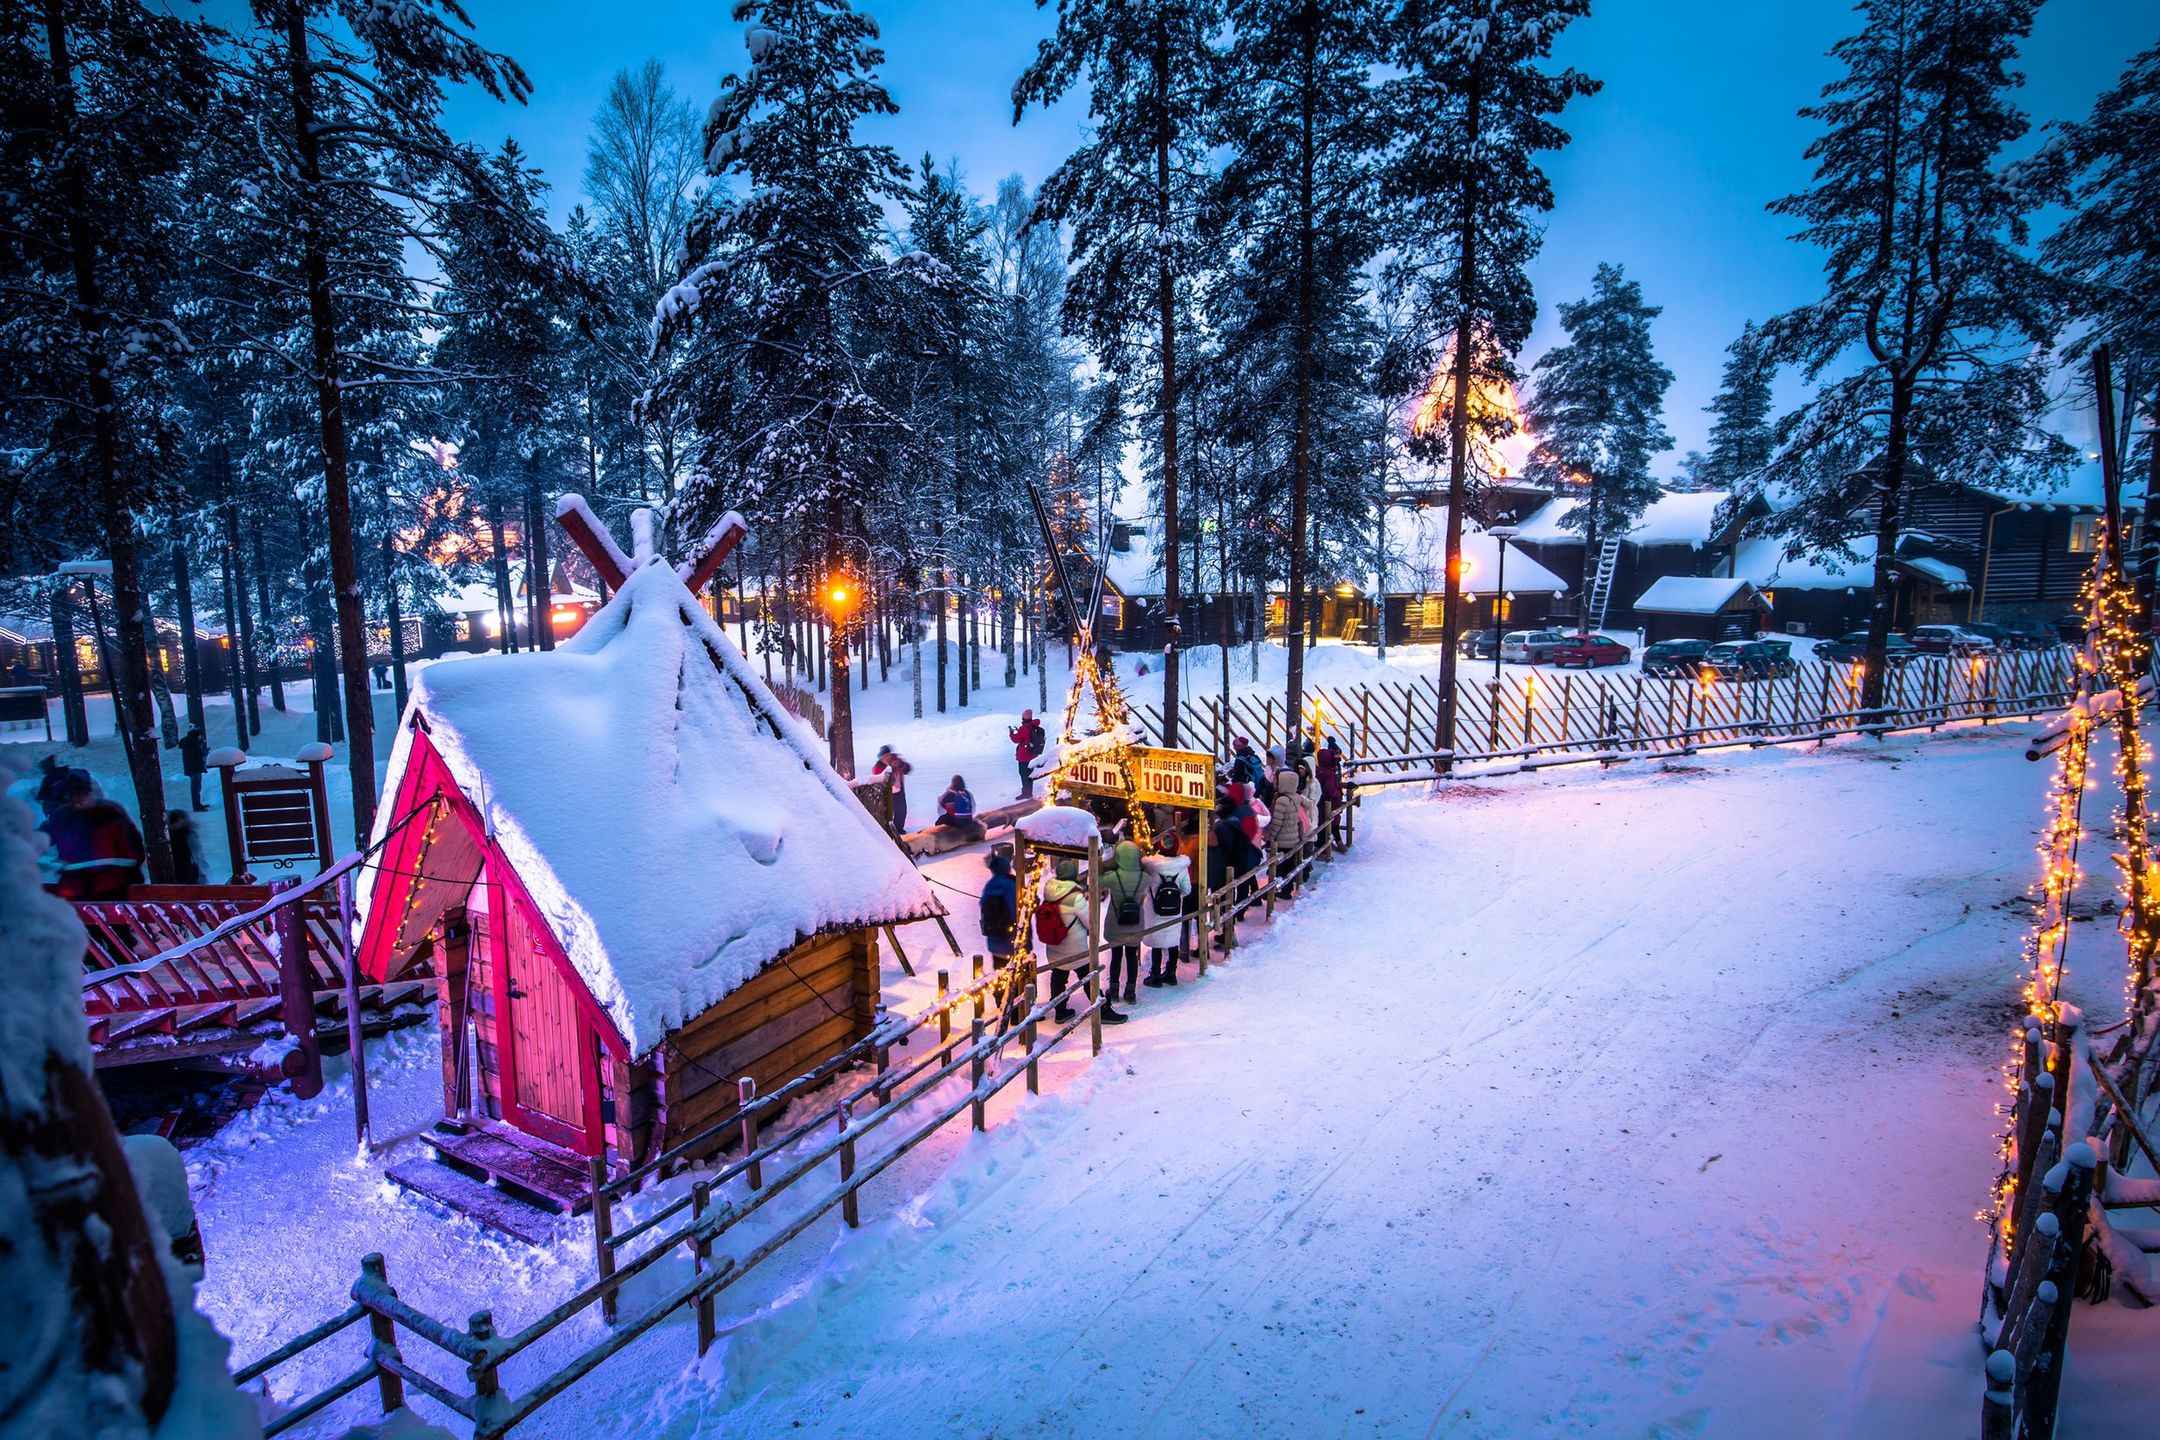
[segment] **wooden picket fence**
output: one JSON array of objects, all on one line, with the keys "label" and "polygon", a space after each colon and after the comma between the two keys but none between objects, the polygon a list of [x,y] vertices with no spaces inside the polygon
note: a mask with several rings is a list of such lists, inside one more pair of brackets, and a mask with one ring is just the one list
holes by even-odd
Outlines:
[{"label": "wooden picket fence", "polygon": [[[1922,656],[1897,665],[1888,674],[1882,715],[1861,716],[1856,667],[1797,660],[1790,675],[1718,679],[1704,673],[1664,677],[1519,667],[1495,680],[1482,665],[1465,662],[1457,683],[1455,766],[1567,756],[1588,759],[1620,750],[1809,738],[1888,718],[1893,728],[1926,727],[1954,721],[2019,718],[2058,710],[2068,702],[2074,678],[2074,652],[2064,647],[1965,657]],[[1430,772],[1441,726],[1440,693],[1435,679],[1415,675],[1353,687],[1312,686],[1305,693],[1304,731],[1337,737],[1368,780],[1374,772]],[[1228,757],[1231,739],[1244,735],[1260,747],[1281,738],[1285,713],[1280,695],[1187,696],[1180,704],[1179,744]],[[1135,712],[1151,744],[1164,732],[1161,709],[1141,704]]]}]

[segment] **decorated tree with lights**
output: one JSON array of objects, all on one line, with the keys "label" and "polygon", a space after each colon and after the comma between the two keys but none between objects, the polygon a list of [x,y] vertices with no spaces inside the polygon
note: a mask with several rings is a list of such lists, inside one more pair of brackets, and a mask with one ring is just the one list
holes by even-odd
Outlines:
[{"label": "decorated tree with lights", "polygon": [[2028,248],[2028,220],[2039,193],[2005,179],[1999,157],[2027,132],[2027,120],[2009,98],[2022,79],[2012,67],[2018,44],[2029,32],[2038,0],[1865,0],[1862,29],[1832,48],[1842,71],[1803,114],[1823,127],[1807,153],[1817,167],[1810,187],[1770,207],[1801,222],[1800,237],[1824,250],[1823,296],[1766,324],[1770,356],[1798,368],[1817,391],[1779,425],[1779,448],[1762,476],[1789,501],[1762,522],[1787,538],[1789,553],[1817,550],[1857,562],[1856,534],[1873,534],[1873,595],[1860,698],[1864,710],[1882,706],[1904,504],[1910,487],[1929,473],[1955,474],[1962,482],[2022,489],[2070,460],[2068,449],[2038,427],[2047,405],[2044,365],[2060,289]]},{"label": "decorated tree with lights", "polygon": [[1388,281],[1410,302],[1420,335],[1419,362],[1427,375],[1445,370],[1438,413],[1417,439],[1425,457],[1445,461],[1448,478],[1438,749],[1454,748],[1457,641],[1462,615],[1461,531],[1473,493],[1473,452],[1481,439],[1499,439],[1512,429],[1512,417],[1479,407],[1474,400],[1518,380],[1514,360],[1535,322],[1535,304],[1526,269],[1542,243],[1538,216],[1552,208],[1554,193],[1538,158],[1569,141],[1556,119],[1572,99],[1596,92],[1598,81],[1549,63],[1554,42],[1569,23],[1589,12],[1589,0],[1408,0],[1394,18],[1389,53],[1400,72],[1382,87],[1397,140],[1382,178],[1382,200],[1397,231]]},{"label": "decorated tree with lights", "polygon": [[1660,492],[1649,468],[1652,455],[1672,447],[1672,439],[1660,420],[1663,398],[1674,377],[1655,359],[1649,324],[1662,310],[1643,301],[1641,289],[1618,265],[1599,264],[1590,297],[1557,307],[1568,338],[1538,359],[1524,418],[1537,440],[1529,459],[1528,473],[1571,500],[1559,523],[1584,537],[1582,586],[1587,594],[1592,553],[1604,538],[1625,533]]}]

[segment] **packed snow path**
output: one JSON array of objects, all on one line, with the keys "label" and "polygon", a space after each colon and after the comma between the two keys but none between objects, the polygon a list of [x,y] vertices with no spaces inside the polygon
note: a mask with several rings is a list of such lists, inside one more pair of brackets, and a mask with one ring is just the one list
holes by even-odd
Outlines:
[{"label": "packed snow path", "polygon": [[[723,1298],[720,1343],[698,1367],[686,1323],[662,1327],[519,1430],[537,1437],[762,1435],[1065,1436],[1971,1435],[1977,1424],[1980,1354],[1973,1339],[1998,1093],[2046,768],[2022,760],[2023,727],[1720,757],[1648,771],[1577,771],[1382,795],[1361,818],[1359,847],[1205,980],[1149,992],[1094,1065],[1076,1044],[1045,1063],[1042,1099],[1000,1098],[988,1136],[951,1126],[867,1192],[861,1232],[829,1222]],[[212,1261],[204,1299],[244,1360],[336,1309],[362,1250],[384,1249],[403,1293],[435,1314],[529,1318],[575,1288],[591,1259],[581,1226],[536,1253],[443,1219],[376,1178],[410,1138],[356,1164],[339,1085],[317,1102],[254,1111],[190,1157]],[[408,1138],[440,1105],[431,1035],[390,1041],[377,1078],[378,1135]],[[2064,1426],[2122,1404],[2138,1369],[2103,1363],[2100,1329],[2140,1317],[2079,1306],[2083,1344]],[[929,927],[910,929],[923,979],[888,978],[891,1004],[912,1010],[930,989]],[[964,853],[929,867],[943,883],[977,889],[981,859]],[[2097,1011],[2117,978],[2071,967]]]},{"label": "packed snow path", "polygon": [[622,1389],[599,1409],[609,1427],[657,1434],[1084,1435],[1964,1434],[1977,1416],[1977,1353],[1970,1330],[1985,1232],[1971,1218],[1992,1179],[1993,1079],[2016,989],[2017,899],[2028,884],[2041,772],[2002,735],[1973,733],[1927,741],[1750,756],[1632,776],[1558,776],[1395,797],[1372,808],[1355,858],[1334,867],[1275,932],[1167,1003],[1150,996],[1090,1074],[970,1148],[929,1198],[844,1243],[827,1277],[732,1333],[698,1376]]}]

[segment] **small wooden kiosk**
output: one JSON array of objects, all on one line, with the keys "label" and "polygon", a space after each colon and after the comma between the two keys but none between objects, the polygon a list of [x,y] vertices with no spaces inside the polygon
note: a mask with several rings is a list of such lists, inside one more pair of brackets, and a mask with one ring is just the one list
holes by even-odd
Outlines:
[{"label": "small wooden kiosk", "polygon": [[392,1175],[459,1208],[486,1209],[485,1179],[566,1210],[580,1207],[592,1157],[618,1173],[733,1114],[740,1076],[772,1089],[871,1031],[879,1004],[878,928],[941,913],[924,880],[824,758],[823,746],[783,708],[668,563],[641,555],[606,606],[556,651],[443,661],[420,673],[397,736],[374,838],[382,848],[362,887],[361,969],[372,978],[395,977],[424,953],[435,957],[442,1028],[445,1126],[431,1139],[440,1159],[481,1195],[427,1170]]}]

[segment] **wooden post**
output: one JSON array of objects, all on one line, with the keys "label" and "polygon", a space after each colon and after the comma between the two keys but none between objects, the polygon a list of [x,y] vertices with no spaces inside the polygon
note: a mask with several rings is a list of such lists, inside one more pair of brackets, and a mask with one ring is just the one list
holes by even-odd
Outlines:
[{"label": "wooden post", "polygon": [[[290,898],[275,910],[274,927],[277,940],[282,1023],[287,1036],[297,1042],[297,1048],[285,1055],[280,1067],[284,1076],[292,1081],[295,1097],[304,1100],[314,1098],[322,1089],[320,1046],[315,1029],[315,1003],[312,968],[309,963],[310,939],[302,908],[304,902]],[[274,894],[295,888],[297,881],[277,881],[271,887]]]},{"label": "wooden post", "polygon": [[363,1026],[360,1013],[360,980],[353,942],[353,910],[352,871],[347,871],[338,877],[339,937],[343,968],[349,1062],[352,1070],[357,1139],[363,1153],[372,1151]]},{"label": "wooden post", "polygon": [[986,1063],[981,1047],[985,1032],[984,1021],[979,1015],[971,1023],[971,1049],[970,1074],[972,1095],[971,1104],[971,1121],[973,1130],[980,1132],[986,1128],[986,1106],[982,1092]]},{"label": "wooden post", "polygon": [[1497,753],[1501,745],[1500,727],[1501,723],[1501,681],[1496,678],[1487,682],[1490,712],[1489,717],[1489,751]]},{"label": "wooden post", "polygon": [[950,1040],[951,1028],[949,998],[949,971],[941,969],[937,973],[938,1025],[940,1044],[939,1066],[950,1063]]},{"label": "wooden post", "polygon": [[745,1155],[749,1162],[746,1173],[747,1182],[752,1191],[760,1190],[762,1183],[761,1163],[756,1155],[758,1144],[758,1124],[751,1107],[757,1093],[755,1080],[748,1075],[738,1079],[738,1096],[740,1132]]},{"label": "wooden post", "polygon": [[[702,1275],[710,1270],[711,1238],[703,1223],[709,1201],[710,1183],[701,1179],[694,1184],[692,1193],[693,1261],[695,1272]],[[714,1297],[710,1290],[701,1290],[696,1301],[697,1348],[700,1358],[708,1352],[715,1338]]]},{"label": "wooden post", "polygon": [[[844,1097],[839,1101],[837,1118],[840,1137],[839,1154],[840,1177],[843,1186],[847,1186],[855,1173],[856,1145],[852,1133],[852,1097]],[[842,1205],[844,1222],[850,1228],[859,1228],[858,1192],[853,1188],[846,1188],[843,1194]]]},{"label": "wooden post", "polygon": [[[595,1155],[589,1159],[589,1175],[596,1256],[596,1275],[603,1282],[612,1277],[616,1269],[612,1238],[612,1202],[607,1190],[606,1162],[604,1156]],[[611,1289],[604,1292],[601,1298],[601,1307],[604,1320],[610,1327],[616,1323],[619,1305],[617,1292]]]},{"label": "wooden post", "polygon": [[1090,1020],[1092,1053],[1099,1056],[1102,1046],[1102,1024],[1099,1001],[1101,993],[1100,956],[1100,889],[1099,882],[1100,838],[1098,834],[1089,836],[1087,855],[1087,907],[1089,938],[1089,962],[1086,978],[1087,993],[1091,1009]]},{"label": "wooden post", "polygon": [[979,1025],[985,1016],[985,1004],[982,984],[984,964],[984,956],[977,954],[971,957],[972,968],[971,972],[972,1010],[974,1021]]},{"label": "wooden post", "polygon": [[[370,1304],[367,1308],[371,1338],[371,1359],[375,1362],[380,1407],[386,1415],[404,1406],[404,1383],[401,1377],[381,1364],[383,1356],[401,1360],[397,1345],[394,1321]],[[363,1282],[394,1294],[387,1281],[383,1256],[378,1251],[364,1256],[362,1262]]]},{"label": "wooden post", "polygon": [[2067,1348],[2067,1333],[2080,1260],[2097,1157],[2089,1145],[2079,1142],[2065,1151],[2061,1192],[2049,1194],[2060,1228],[2046,1283],[2053,1285],[2055,1303],[2048,1316],[2039,1359],[2023,1396],[2024,1434],[2034,1440],[2053,1440]]},{"label": "wooden post", "polygon": [[499,1362],[485,1356],[496,1335],[491,1309],[483,1309],[473,1313],[468,1320],[468,1337],[483,1356],[468,1363],[468,1376],[473,1385],[475,1419],[482,1427],[482,1433],[492,1433],[485,1429],[485,1420],[493,1407],[492,1402],[499,1393]]},{"label": "wooden post", "polygon": [[1029,1016],[1022,1028],[1022,1039],[1028,1053],[1026,1080],[1029,1095],[1039,1095],[1039,1063],[1035,1053],[1038,1036],[1038,1024],[1033,1015],[1032,991],[1031,991]]}]

